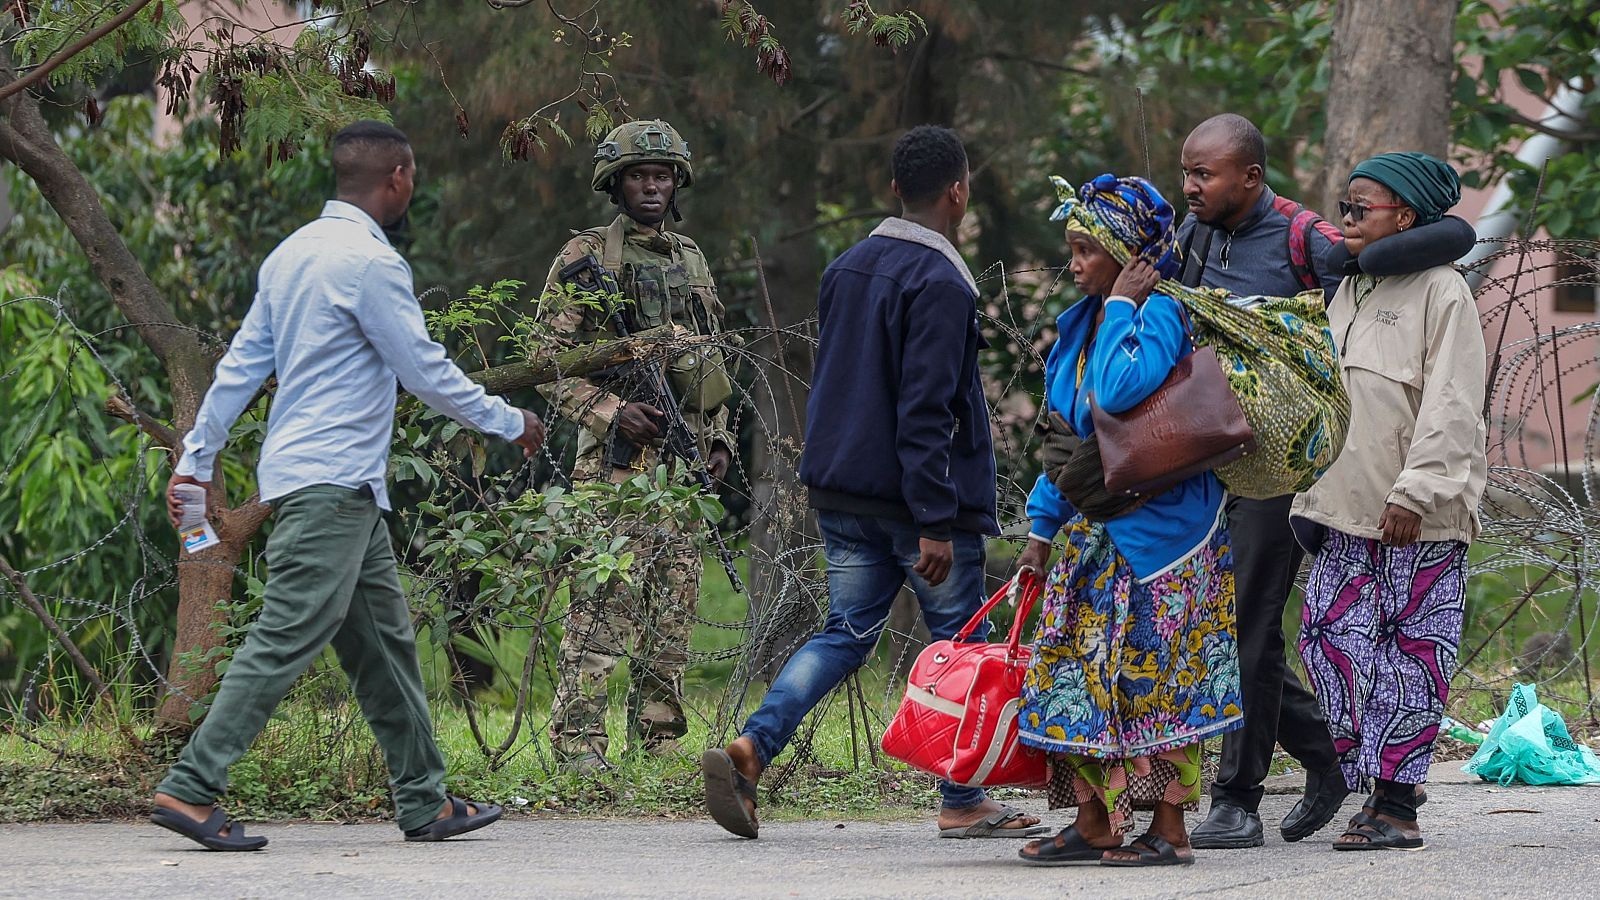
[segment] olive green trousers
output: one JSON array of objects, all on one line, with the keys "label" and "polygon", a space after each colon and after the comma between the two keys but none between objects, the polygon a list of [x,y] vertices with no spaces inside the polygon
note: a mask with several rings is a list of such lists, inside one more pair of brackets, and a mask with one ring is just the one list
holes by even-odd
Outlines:
[{"label": "olive green trousers", "polygon": [[423,826],[443,808],[445,763],[435,740],[419,667],[414,631],[386,526],[370,490],[318,485],[297,490],[275,501],[275,524],[267,545],[268,576],[263,608],[225,673],[207,716],[157,790],[187,803],[213,804],[226,790],[228,768],[244,755],[290,687],[331,642],[361,709],[386,757],[400,828],[408,830]]}]

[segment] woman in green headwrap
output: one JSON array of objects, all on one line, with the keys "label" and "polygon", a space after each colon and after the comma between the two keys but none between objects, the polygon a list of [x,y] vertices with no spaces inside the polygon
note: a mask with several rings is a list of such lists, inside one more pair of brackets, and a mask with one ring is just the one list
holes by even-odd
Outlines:
[{"label": "woman in green headwrap", "polygon": [[[1417,810],[1456,661],[1462,626],[1468,545],[1479,533],[1478,504],[1486,482],[1485,426],[1481,414],[1485,390],[1485,347],[1473,295],[1454,267],[1442,265],[1403,275],[1345,277],[1328,310],[1352,415],[1341,455],[1317,484],[1296,498],[1291,515],[1297,536],[1315,556],[1307,586],[1299,648],[1308,674],[1325,712],[1347,784],[1353,792],[1372,779],[1376,789],[1333,847],[1338,850],[1422,849]],[[1346,200],[1340,203],[1346,246],[1352,257],[1411,228],[1437,221],[1459,198],[1459,180],[1448,164],[1422,153],[1388,153],[1366,160],[1351,173]]]}]

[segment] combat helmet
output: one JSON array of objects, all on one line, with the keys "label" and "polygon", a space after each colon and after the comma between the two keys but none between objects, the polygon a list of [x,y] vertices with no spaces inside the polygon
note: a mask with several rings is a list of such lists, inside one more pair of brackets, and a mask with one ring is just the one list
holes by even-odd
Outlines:
[{"label": "combat helmet", "polygon": [[630,165],[653,162],[673,165],[680,174],[679,187],[689,187],[693,181],[691,154],[687,144],[670,124],[663,120],[638,120],[616,126],[597,147],[594,156],[595,167],[591,185],[595,191],[605,193],[611,191],[612,177]]}]

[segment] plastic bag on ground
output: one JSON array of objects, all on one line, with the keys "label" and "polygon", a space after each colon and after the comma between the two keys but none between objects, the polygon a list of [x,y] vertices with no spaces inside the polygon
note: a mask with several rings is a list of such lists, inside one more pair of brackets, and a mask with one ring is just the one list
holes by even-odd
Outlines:
[{"label": "plastic bag on ground", "polygon": [[1514,688],[1506,709],[1495,723],[1482,745],[1464,767],[1464,771],[1501,784],[1556,785],[1600,784],[1600,760],[1592,750],[1573,741],[1560,714],[1539,703],[1533,685],[1517,684]]}]

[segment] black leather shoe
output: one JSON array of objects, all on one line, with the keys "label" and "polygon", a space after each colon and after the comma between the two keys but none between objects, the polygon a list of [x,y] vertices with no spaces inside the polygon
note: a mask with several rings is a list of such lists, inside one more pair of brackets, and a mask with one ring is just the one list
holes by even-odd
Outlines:
[{"label": "black leather shoe", "polygon": [[1215,804],[1211,808],[1204,822],[1190,832],[1190,843],[1194,849],[1239,849],[1257,847],[1264,845],[1264,833],[1262,823],[1258,814],[1233,805]]},{"label": "black leather shoe", "polygon": [[1297,842],[1325,827],[1337,814],[1349,792],[1341,770],[1336,769],[1325,773],[1308,773],[1304,795],[1279,826],[1284,841]]}]

